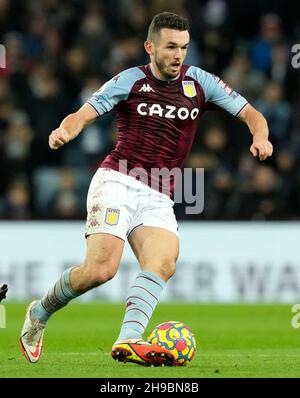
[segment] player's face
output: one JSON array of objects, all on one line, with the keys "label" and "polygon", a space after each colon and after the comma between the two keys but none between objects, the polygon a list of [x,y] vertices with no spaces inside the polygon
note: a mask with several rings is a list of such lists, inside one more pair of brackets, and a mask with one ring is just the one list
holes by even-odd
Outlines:
[{"label": "player's face", "polygon": [[171,29],[163,28],[160,32],[155,43],[152,43],[153,48],[150,54],[151,60],[156,72],[158,72],[162,79],[171,79],[176,77],[180,72],[180,70],[186,56],[190,38],[188,31],[180,31]]}]

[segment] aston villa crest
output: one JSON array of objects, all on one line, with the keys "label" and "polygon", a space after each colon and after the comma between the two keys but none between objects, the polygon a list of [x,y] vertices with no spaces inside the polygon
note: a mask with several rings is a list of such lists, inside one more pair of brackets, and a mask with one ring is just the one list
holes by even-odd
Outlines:
[{"label": "aston villa crest", "polygon": [[115,208],[107,208],[106,210],[105,223],[109,225],[117,225],[119,220],[120,210]]},{"label": "aston villa crest", "polygon": [[183,90],[186,97],[192,98],[196,96],[197,94],[195,86],[194,81],[182,81]]}]

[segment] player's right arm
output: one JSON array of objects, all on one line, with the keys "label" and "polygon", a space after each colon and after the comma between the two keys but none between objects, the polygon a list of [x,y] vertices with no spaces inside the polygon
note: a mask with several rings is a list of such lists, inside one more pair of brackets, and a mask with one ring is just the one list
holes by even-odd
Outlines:
[{"label": "player's right arm", "polygon": [[58,128],[52,131],[49,137],[49,145],[51,149],[55,150],[77,137],[83,129],[85,127],[96,120],[98,116],[95,110],[88,104],[84,104],[77,112],[70,114],[63,120]]},{"label": "player's right arm", "polygon": [[59,127],[50,134],[49,139],[49,145],[51,149],[57,149],[77,137],[85,126],[91,123],[99,117],[110,111],[122,100],[127,100],[131,90],[136,81],[145,77],[145,74],[137,67],[133,67],[122,72],[117,76],[111,79],[107,82],[97,91],[93,95],[77,112],[69,115],[64,119]]}]

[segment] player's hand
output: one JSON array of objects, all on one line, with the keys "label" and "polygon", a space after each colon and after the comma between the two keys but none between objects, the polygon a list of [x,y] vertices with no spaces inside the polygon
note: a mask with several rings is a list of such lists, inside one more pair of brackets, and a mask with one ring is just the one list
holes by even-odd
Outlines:
[{"label": "player's hand", "polygon": [[259,138],[255,139],[254,137],[253,141],[253,144],[251,145],[250,150],[253,156],[256,157],[258,156],[261,161],[265,160],[266,159],[272,155],[273,151],[273,147],[271,143],[268,139],[264,138]]},{"label": "player's hand", "polygon": [[54,150],[55,150],[62,146],[70,141],[70,138],[68,133],[64,128],[60,127],[51,132],[51,133],[49,137],[49,147]]}]

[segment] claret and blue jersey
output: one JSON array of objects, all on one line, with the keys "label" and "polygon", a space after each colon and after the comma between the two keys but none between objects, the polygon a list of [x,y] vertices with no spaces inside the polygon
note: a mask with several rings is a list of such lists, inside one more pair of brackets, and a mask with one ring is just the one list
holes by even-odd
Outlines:
[{"label": "claret and blue jersey", "polygon": [[[184,65],[178,78],[167,81],[157,79],[153,74],[150,65],[127,69],[107,82],[88,100],[88,104],[92,106],[99,116],[116,109],[118,136],[118,140],[115,148],[102,162],[101,167],[106,167],[119,171],[119,160],[127,160],[127,171],[136,168],[141,168],[150,173],[152,168],[159,169],[166,168],[170,170],[176,167],[180,168],[193,143],[200,117],[205,112],[207,103],[212,103],[237,116],[247,103],[246,99],[231,89],[219,78],[197,67]],[[175,188],[171,182],[171,192]]]}]

